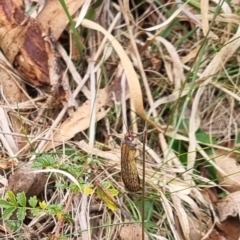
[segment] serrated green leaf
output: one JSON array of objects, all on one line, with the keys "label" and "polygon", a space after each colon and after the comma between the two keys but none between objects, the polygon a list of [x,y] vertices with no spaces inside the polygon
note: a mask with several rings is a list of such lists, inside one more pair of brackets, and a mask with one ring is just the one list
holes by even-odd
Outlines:
[{"label": "serrated green leaf", "polygon": [[108,189],[109,193],[113,196],[114,196],[118,195],[119,191],[116,189]]},{"label": "serrated green leaf", "polygon": [[14,207],[14,205],[12,203],[2,199],[0,199],[0,208],[5,208]]},{"label": "serrated green leaf", "polygon": [[11,191],[7,191],[7,195],[6,193],[7,196],[10,200],[14,206],[18,206],[18,203],[17,203],[15,194]]},{"label": "serrated green leaf", "polygon": [[37,196],[32,196],[34,197],[30,197],[30,199],[28,201],[30,206],[34,208],[37,206],[38,201],[36,197]]},{"label": "serrated green leaf", "polygon": [[83,190],[82,191],[83,188],[81,183],[80,185],[81,189],[79,189],[79,187],[75,184],[70,184],[70,186],[69,186],[71,191],[74,192],[80,192],[78,191],[82,192]]},{"label": "serrated green leaf", "polygon": [[26,207],[26,203],[27,201],[26,196],[24,192],[21,192],[17,194],[17,200],[18,204],[24,207]]},{"label": "serrated green leaf", "polygon": [[16,220],[8,220],[7,222],[6,220],[6,225],[12,230],[10,231],[14,231],[14,232],[20,229],[21,225],[20,221]]},{"label": "serrated green leaf", "polygon": [[47,214],[49,215],[53,215],[53,214],[55,215],[59,213],[62,213],[63,209],[63,206],[60,204],[50,204],[52,205],[48,205],[47,208]]},{"label": "serrated green leaf", "polygon": [[3,218],[3,220],[9,220],[9,219],[13,214],[16,209],[17,209],[14,205],[13,207],[10,207],[5,210],[4,211],[2,216]]},{"label": "serrated green leaf", "polygon": [[31,208],[31,212],[34,217],[37,216],[39,216],[40,212],[41,211],[37,208],[33,208],[32,210]]},{"label": "serrated green leaf", "polygon": [[18,208],[17,213],[17,219],[21,221],[23,221],[25,219],[26,215],[26,208],[24,207],[20,207],[22,208]]},{"label": "serrated green leaf", "polygon": [[44,201],[40,202],[39,203],[40,208],[44,210],[47,206],[46,202]]},{"label": "serrated green leaf", "polygon": [[101,190],[103,189],[97,188],[97,193],[100,198],[106,203],[107,207],[113,211],[116,211],[118,208],[112,200],[105,194],[106,193]]},{"label": "serrated green leaf", "polygon": [[58,165],[58,163],[54,158],[52,155],[48,154],[43,154],[40,156],[38,156],[32,166],[34,168],[44,168],[53,167]]}]

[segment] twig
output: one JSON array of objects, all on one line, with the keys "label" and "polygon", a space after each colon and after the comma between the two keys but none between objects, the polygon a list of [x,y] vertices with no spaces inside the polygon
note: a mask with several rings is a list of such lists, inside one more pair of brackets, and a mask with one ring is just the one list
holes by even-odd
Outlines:
[{"label": "twig", "polygon": [[142,185],[142,240],[144,240],[145,236],[145,221],[144,223],[145,215],[145,200],[144,202],[145,198],[145,155],[146,157],[145,151],[146,149],[145,148],[147,137],[147,130],[144,131],[143,148],[143,168]]}]

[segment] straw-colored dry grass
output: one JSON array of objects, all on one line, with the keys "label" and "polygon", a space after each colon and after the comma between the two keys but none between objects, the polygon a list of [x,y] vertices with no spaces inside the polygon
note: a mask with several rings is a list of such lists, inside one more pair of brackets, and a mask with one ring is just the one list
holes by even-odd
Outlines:
[{"label": "straw-colored dry grass", "polygon": [[[5,81],[1,80],[2,94],[0,110],[1,122],[1,130],[0,134],[3,187],[1,193],[3,199],[10,174],[23,164],[32,163],[39,169],[34,172],[46,173],[48,178],[38,198],[41,202],[45,201],[49,206],[61,205],[60,210],[51,214],[44,212],[35,217],[29,211],[24,221],[20,221],[14,215],[8,220],[1,222],[1,239],[142,239],[142,201],[145,201],[145,239],[214,239],[218,217],[214,205],[222,195],[233,191],[220,185],[220,176],[233,175],[215,160],[216,156],[237,152],[240,125],[239,118],[239,57],[238,51],[240,44],[239,11],[239,3],[222,2],[218,4],[206,1],[197,2],[131,1],[103,1],[95,2],[86,0],[73,17],[72,26],[76,26],[77,32],[73,33],[70,26],[64,26],[65,32],[58,39],[60,22],[52,23],[53,36],[57,37],[56,47],[64,63],[63,87],[68,96],[55,104],[46,88],[26,88],[22,78],[17,75],[5,59],[1,61],[0,67],[7,77],[14,79],[16,92],[11,91]],[[120,158],[121,138],[129,129],[140,136],[136,140],[138,150],[136,157],[139,175],[142,180],[145,172],[145,189],[144,200],[141,191],[133,193],[126,190],[121,179]],[[147,131],[146,150],[143,154],[142,134]],[[20,224],[14,230],[9,228],[10,221]],[[230,178],[236,185],[234,192],[239,189],[236,179]],[[6,168],[6,162],[11,163],[12,169]],[[75,41],[77,37],[81,45],[80,49]],[[143,171],[143,159],[145,157],[145,170]],[[70,6],[65,7],[71,12]]]}]

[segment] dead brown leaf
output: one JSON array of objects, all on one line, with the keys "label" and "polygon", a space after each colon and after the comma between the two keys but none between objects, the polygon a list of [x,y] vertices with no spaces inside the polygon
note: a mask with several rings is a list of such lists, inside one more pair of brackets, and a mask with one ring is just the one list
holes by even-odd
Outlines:
[{"label": "dead brown leaf", "polygon": [[238,191],[240,190],[240,166],[238,165],[236,157],[234,155],[230,155],[226,153],[218,151],[219,152],[216,152],[215,160],[216,164],[227,174],[224,174],[220,172],[217,173],[218,180],[222,186],[222,187],[226,188],[229,192],[233,192]]},{"label": "dead brown leaf", "polygon": [[210,235],[206,238],[204,239],[207,240],[229,240],[227,239],[221,234],[222,233],[217,230],[215,229],[214,228]]},{"label": "dead brown leaf", "polygon": [[225,220],[229,217],[235,217],[238,215],[240,216],[239,211],[240,213],[240,207],[239,209],[240,203],[240,191],[238,191],[228,195],[228,196],[221,200],[217,203],[217,207],[219,216],[221,222]]},{"label": "dead brown leaf", "polygon": [[48,29],[44,31],[39,21],[29,17],[24,12],[22,2],[18,1],[5,0],[1,2],[0,9],[0,19],[1,23],[0,30],[0,46],[6,57],[12,65],[21,75],[25,77],[28,82],[35,86],[53,86],[54,93],[60,93],[60,87],[62,83],[63,67],[62,69],[60,59],[56,50],[55,49],[55,43],[51,35]]},{"label": "dead brown leaf", "polygon": [[[222,222],[220,223],[222,224],[217,224],[217,229],[221,235],[222,235],[223,239],[230,240],[239,240],[240,234],[239,222],[239,218],[238,217],[236,218],[229,218]],[[220,239],[219,237],[218,239]]]},{"label": "dead brown leaf", "polygon": [[7,1],[2,1],[2,4],[0,6],[0,18],[1,22],[0,35],[0,41],[1,47],[6,57],[13,66],[31,83],[36,86],[46,85],[50,84],[50,80],[49,69],[48,65],[49,55],[49,42],[44,40],[43,35],[44,33],[40,25],[37,21],[26,16],[22,8],[19,7],[20,0],[18,4],[13,1],[9,0]]},{"label": "dead brown leaf", "polygon": [[[73,137],[78,133],[87,129],[90,125],[90,120],[92,115],[91,110],[91,101],[87,100],[84,104],[79,107],[73,114],[72,116],[62,123],[55,133],[53,137],[53,141],[46,146],[44,150],[49,150],[54,147],[58,146],[62,143],[64,143]],[[96,121],[98,121],[104,117],[105,117],[108,111],[102,108],[111,105],[111,101],[110,96],[108,92],[108,88],[104,88],[106,89],[100,89],[98,92],[95,105],[96,105]]]},{"label": "dead brown leaf", "polygon": [[0,169],[6,170],[7,169],[12,169],[12,168],[17,166],[19,164],[17,162],[13,160],[9,160],[9,161],[0,162]]},{"label": "dead brown leaf", "polygon": [[[68,23],[68,19],[59,1],[57,0],[48,0],[44,8],[37,17],[37,19],[41,24],[45,32],[48,32],[48,29],[51,29],[51,34],[54,40],[56,41],[60,36],[66,27]],[[67,5],[68,11],[71,16],[76,13],[81,6],[82,6],[85,1],[86,0],[65,0],[65,4]]]}]

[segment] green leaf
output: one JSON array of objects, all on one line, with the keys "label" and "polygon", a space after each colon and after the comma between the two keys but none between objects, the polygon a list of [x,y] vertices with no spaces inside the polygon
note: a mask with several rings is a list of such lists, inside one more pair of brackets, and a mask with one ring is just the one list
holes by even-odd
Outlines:
[{"label": "green leaf", "polygon": [[58,162],[56,161],[52,155],[48,154],[43,154],[40,156],[38,156],[32,166],[32,168],[43,168],[54,167],[58,166]]},{"label": "green leaf", "polygon": [[44,201],[40,202],[39,203],[40,208],[44,210],[47,206],[46,202]]},{"label": "green leaf", "polygon": [[52,205],[48,205],[47,208],[47,214],[50,215],[55,215],[59,213],[62,213],[63,209],[63,206],[60,204],[50,204]]},{"label": "green leaf", "polygon": [[[154,206],[153,208],[154,204],[154,200],[150,199],[145,199],[144,202],[144,220],[147,220],[147,222],[150,221],[150,220],[152,217]],[[139,208],[142,213],[142,200],[139,201],[136,204]]]},{"label": "green leaf", "polygon": [[70,214],[65,213],[64,215],[63,213],[64,222],[68,222],[73,224],[74,222],[74,221]]},{"label": "green leaf", "polygon": [[79,189],[79,187],[75,184],[70,184],[69,188],[70,188],[71,191],[75,193],[80,191],[81,192],[82,192],[84,187],[83,184],[82,185],[79,181],[81,189]]},{"label": "green leaf", "polygon": [[25,193],[23,192],[19,193],[17,195],[17,201],[21,206],[26,207],[26,202],[27,202]]},{"label": "green leaf", "polygon": [[[196,139],[200,142],[210,144],[217,144],[217,140],[213,138],[209,135],[205,133],[200,130],[199,129],[197,133],[196,131]],[[213,149],[210,147],[204,147],[204,151],[209,155],[212,155],[213,153]]]},{"label": "green leaf", "polygon": [[145,199],[144,204],[145,208],[144,206],[145,212],[144,210],[145,220],[151,221],[149,220],[152,218],[154,202],[153,200],[146,200]]},{"label": "green leaf", "polygon": [[34,197],[30,197],[30,199],[28,201],[30,206],[34,208],[37,206],[38,201],[36,197],[37,196],[32,196]]},{"label": "green leaf", "polygon": [[113,196],[114,196],[118,195],[119,191],[116,189],[108,189],[109,193]]},{"label": "green leaf", "polygon": [[6,223],[6,224],[11,230],[15,232],[16,231],[20,229],[21,225],[20,221],[16,220],[8,220]]},{"label": "green leaf", "polygon": [[17,213],[17,219],[21,221],[23,221],[25,219],[26,215],[26,208],[24,207],[20,208],[18,208]]},{"label": "green leaf", "polygon": [[203,143],[216,144],[217,144],[217,143],[216,139],[213,138],[209,135],[199,130],[200,131],[196,132],[196,139],[201,142]]},{"label": "green leaf", "polygon": [[15,194],[11,191],[7,191],[7,195],[6,193],[7,196],[10,200],[14,206],[18,206],[18,203],[17,203]]},{"label": "green leaf", "polygon": [[172,147],[173,150],[175,150],[176,154],[180,160],[183,165],[186,166],[187,164],[187,153],[186,149],[184,145],[185,143],[183,141],[175,139],[173,142]]},{"label": "green leaf", "polygon": [[10,207],[6,209],[3,213],[2,218],[3,216],[3,220],[7,220],[12,216],[14,212],[17,208],[14,206],[12,207]]},{"label": "green leaf", "polygon": [[0,208],[7,208],[15,206],[12,204],[12,203],[2,199],[0,199]]},{"label": "green leaf", "polygon": [[102,183],[103,187],[107,189],[109,189],[111,187],[111,183],[108,181],[106,181]]},{"label": "green leaf", "polygon": [[106,203],[107,207],[113,211],[116,211],[118,208],[112,200],[106,195],[104,191],[101,190],[103,189],[97,188],[97,191],[96,191],[98,195],[101,199],[102,200]]},{"label": "green leaf", "polygon": [[40,212],[41,211],[37,208],[33,208],[32,210],[31,208],[31,212],[34,217],[37,216],[39,216]]}]

